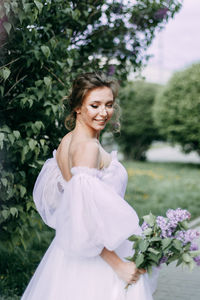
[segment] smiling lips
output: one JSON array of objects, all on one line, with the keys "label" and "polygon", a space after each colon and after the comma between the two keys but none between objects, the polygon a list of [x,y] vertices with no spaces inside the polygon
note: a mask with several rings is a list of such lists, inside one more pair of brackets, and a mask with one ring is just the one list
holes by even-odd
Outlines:
[{"label": "smiling lips", "polygon": [[96,120],[95,118],[96,121],[101,123],[105,123],[107,119],[103,120]]}]

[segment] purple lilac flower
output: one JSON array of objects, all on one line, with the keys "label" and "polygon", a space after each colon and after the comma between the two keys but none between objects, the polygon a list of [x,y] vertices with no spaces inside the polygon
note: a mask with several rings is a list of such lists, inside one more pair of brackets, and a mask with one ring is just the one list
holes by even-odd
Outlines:
[{"label": "purple lilac flower", "polygon": [[185,232],[184,231],[180,231],[176,234],[175,238],[183,242],[184,242],[185,238]]},{"label": "purple lilac flower", "polygon": [[198,257],[194,257],[193,259],[196,263],[197,266],[200,266],[200,256],[196,256]]},{"label": "purple lilac flower", "polygon": [[160,20],[164,19],[166,16],[169,9],[165,7],[161,8],[155,12],[154,17],[155,19]]},{"label": "purple lilac flower", "polygon": [[185,244],[189,243],[188,242],[192,243],[191,242],[196,239],[200,236],[200,234],[197,230],[193,229],[190,229],[186,231],[179,231],[176,236],[176,238],[180,240]]},{"label": "purple lilac flower", "polygon": [[185,234],[185,243],[191,242],[195,239],[197,239],[200,235],[200,234],[197,230],[193,229],[190,229],[186,231]]},{"label": "purple lilac flower", "polygon": [[194,243],[192,243],[190,247],[191,252],[192,251],[195,251],[199,249],[198,245]]},{"label": "purple lilac flower", "polygon": [[177,210],[169,209],[166,214],[166,215],[169,219],[172,226],[175,227],[177,226],[178,222],[180,222],[190,219],[191,215],[187,210],[184,210],[180,208],[175,209]]},{"label": "purple lilac flower", "polygon": [[149,228],[149,225],[145,222],[143,222],[143,224],[141,226],[142,231],[144,231]]},{"label": "purple lilac flower", "polygon": [[115,66],[114,65],[110,65],[109,64],[108,69],[107,75],[110,76],[114,75],[115,71]]},{"label": "purple lilac flower", "polygon": [[167,219],[161,216],[159,216],[156,218],[156,222],[157,224],[161,229],[163,231],[167,229]]},{"label": "purple lilac flower", "polygon": [[173,226],[172,228],[170,222],[167,221],[169,220],[161,216],[159,216],[156,218],[156,222],[158,226],[158,228],[159,226],[162,232],[162,237],[171,237],[172,235],[172,233],[174,229]]},{"label": "purple lilac flower", "polygon": [[161,264],[166,263],[168,259],[168,257],[164,256],[160,259],[159,264]]}]

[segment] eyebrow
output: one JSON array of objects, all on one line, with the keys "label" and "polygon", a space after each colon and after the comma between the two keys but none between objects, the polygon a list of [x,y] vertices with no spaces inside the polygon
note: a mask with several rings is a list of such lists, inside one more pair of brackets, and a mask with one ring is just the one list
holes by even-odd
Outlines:
[{"label": "eyebrow", "polygon": [[[92,101],[90,102],[101,103],[101,101],[97,100],[90,100]],[[105,103],[114,102],[113,98],[112,100],[109,100]]]}]

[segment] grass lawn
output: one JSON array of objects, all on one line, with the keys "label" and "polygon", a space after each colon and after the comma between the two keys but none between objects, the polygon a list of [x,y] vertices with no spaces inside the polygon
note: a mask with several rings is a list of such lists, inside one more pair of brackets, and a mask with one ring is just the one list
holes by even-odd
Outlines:
[{"label": "grass lawn", "polygon": [[168,208],[175,208],[180,207],[184,209],[188,209],[192,215],[192,219],[200,216],[200,165],[181,163],[163,163],[124,161],[123,164],[126,168],[129,176],[128,185],[125,198],[134,208],[140,217],[151,212],[157,215],[165,215]]}]

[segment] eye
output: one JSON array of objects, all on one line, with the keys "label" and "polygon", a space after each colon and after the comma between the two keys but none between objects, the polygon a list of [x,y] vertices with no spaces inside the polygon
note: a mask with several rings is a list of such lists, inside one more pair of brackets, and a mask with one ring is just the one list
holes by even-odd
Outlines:
[{"label": "eye", "polygon": [[108,104],[107,107],[112,108],[113,106],[113,104]]},{"label": "eye", "polygon": [[98,108],[98,106],[93,104],[92,103],[91,107],[96,108],[94,109]]}]

